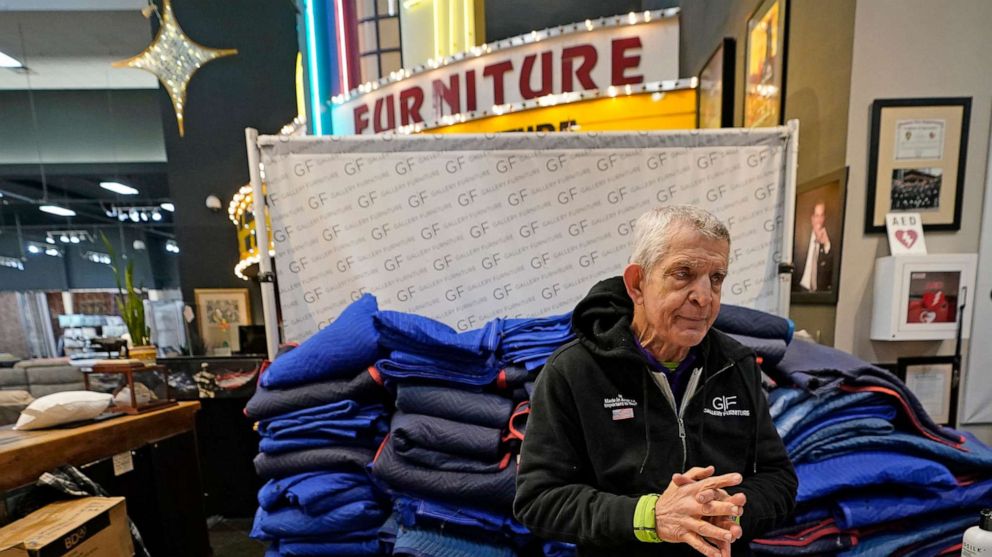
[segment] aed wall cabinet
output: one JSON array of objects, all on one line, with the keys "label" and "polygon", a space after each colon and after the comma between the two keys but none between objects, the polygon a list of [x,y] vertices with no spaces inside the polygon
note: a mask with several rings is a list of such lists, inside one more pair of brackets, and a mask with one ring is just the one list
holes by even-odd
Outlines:
[{"label": "aed wall cabinet", "polygon": [[[883,257],[876,260],[874,287],[874,303],[870,339],[884,341],[933,340],[951,339],[956,337],[959,322],[964,324],[961,335],[968,339],[974,296],[974,287],[977,259],[977,254],[930,254]],[[966,308],[961,311],[962,302]]]}]

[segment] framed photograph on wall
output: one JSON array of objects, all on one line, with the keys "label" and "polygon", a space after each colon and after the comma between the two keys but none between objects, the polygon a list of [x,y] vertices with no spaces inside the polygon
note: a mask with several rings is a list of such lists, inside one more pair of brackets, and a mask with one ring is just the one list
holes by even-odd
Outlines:
[{"label": "framed photograph on wall", "polygon": [[793,253],[793,263],[794,267],[791,299],[793,303],[832,304],[837,303],[844,222],[848,171],[846,167],[797,186]]},{"label": "framed photograph on wall", "polygon": [[724,38],[713,54],[708,59],[699,73],[698,78],[697,111],[697,128],[712,128],[733,127],[734,75],[735,77],[736,41],[731,38]]},{"label": "framed photograph on wall", "polygon": [[913,357],[897,358],[897,375],[918,398],[927,414],[938,424],[955,428],[958,402],[959,365],[956,356],[937,356],[933,357]]},{"label": "framed photograph on wall", "polygon": [[251,319],[248,289],[237,288],[233,289],[194,289],[199,325],[199,330],[208,356],[229,356],[234,352],[240,351],[239,326],[251,324]]},{"label": "framed photograph on wall", "polygon": [[885,215],[890,212],[918,212],[922,217],[924,230],[959,230],[966,160],[971,98],[897,99],[879,99],[872,104],[870,146],[868,164],[865,233],[885,233]]},{"label": "framed photograph on wall", "polygon": [[788,0],[764,0],[748,20],[747,25],[746,47],[744,60],[745,69],[743,127],[767,127],[780,125],[782,121],[785,81],[788,9]]}]

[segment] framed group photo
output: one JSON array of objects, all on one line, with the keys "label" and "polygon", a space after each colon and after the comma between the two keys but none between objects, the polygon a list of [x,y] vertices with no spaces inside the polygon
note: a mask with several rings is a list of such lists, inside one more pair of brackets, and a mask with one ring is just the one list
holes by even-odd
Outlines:
[{"label": "framed group photo", "polygon": [[782,122],[785,80],[788,9],[788,0],[764,0],[748,20],[747,28],[745,56],[743,128],[779,126]]},{"label": "framed group photo", "polygon": [[848,171],[846,167],[801,184],[797,188],[795,218],[795,233],[793,243],[793,266],[791,298],[793,303],[822,304],[833,304],[837,303],[843,235]]},{"label": "framed group photo", "polygon": [[199,325],[199,331],[208,356],[227,356],[240,351],[239,326],[251,324],[251,318],[248,289],[236,288],[232,289],[194,289]]},{"label": "framed group photo", "polygon": [[959,230],[960,226],[971,102],[970,98],[897,99],[877,99],[871,107],[871,127],[865,226],[865,233],[885,233],[885,214],[892,212],[912,212],[921,214],[924,230]]},{"label": "framed group photo", "polygon": [[731,38],[724,38],[713,54],[708,58],[698,76],[697,113],[697,129],[733,127],[734,99],[734,85],[736,50],[736,41]]}]

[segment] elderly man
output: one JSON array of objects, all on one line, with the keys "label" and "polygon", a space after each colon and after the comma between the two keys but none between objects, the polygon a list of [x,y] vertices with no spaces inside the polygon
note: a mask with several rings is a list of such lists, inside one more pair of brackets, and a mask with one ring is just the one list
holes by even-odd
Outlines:
[{"label": "elderly man", "polygon": [[577,543],[580,555],[651,556],[705,555],[713,557],[750,554],[746,541],[768,530],[792,512],[797,486],[795,472],[771,420],[753,353],[722,333],[710,329],[720,309],[721,288],[727,273],[730,238],[726,227],[710,214],[695,207],[671,207],[646,212],[636,223],[633,255],[622,276],[599,282],[575,308],[572,323],[578,339],[560,348],[549,360],[537,382],[521,457],[514,508],[516,517],[537,535]]}]

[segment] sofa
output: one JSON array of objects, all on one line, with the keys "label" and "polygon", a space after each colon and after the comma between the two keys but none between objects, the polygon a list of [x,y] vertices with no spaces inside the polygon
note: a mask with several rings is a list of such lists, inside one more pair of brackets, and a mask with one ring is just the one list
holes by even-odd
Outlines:
[{"label": "sofa", "polygon": [[19,360],[12,368],[0,368],[0,391],[6,391],[0,399],[0,426],[16,421],[21,410],[34,399],[57,392],[79,390],[85,390],[83,374],[78,367],[70,365],[68,358],[56,358],[52,359]]}]

